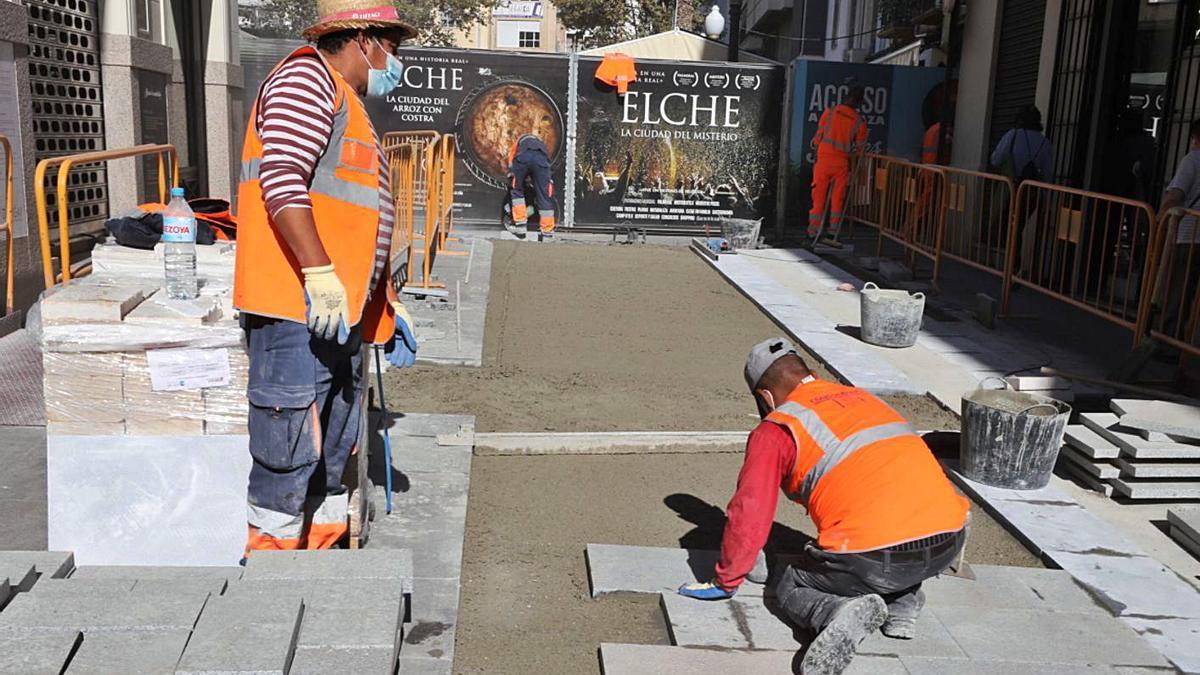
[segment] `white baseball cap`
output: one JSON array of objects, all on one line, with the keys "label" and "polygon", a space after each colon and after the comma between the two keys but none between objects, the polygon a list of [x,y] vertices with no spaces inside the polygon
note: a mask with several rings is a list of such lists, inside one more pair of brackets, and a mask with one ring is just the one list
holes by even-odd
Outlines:
[{"label": "white baseball cap", "polygon": [[744,375],[749,389],[753,393],[762,377],[771,365],[780,358],[789,354],[799,355],[798,349],[787,339],[783,337],[776,337],[764,341],[754,346],[747,357],[744,369]]}]

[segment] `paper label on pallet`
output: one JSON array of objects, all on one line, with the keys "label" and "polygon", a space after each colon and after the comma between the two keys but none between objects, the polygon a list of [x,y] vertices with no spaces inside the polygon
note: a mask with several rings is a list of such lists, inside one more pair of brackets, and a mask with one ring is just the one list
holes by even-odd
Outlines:
[{"label": "paper label on pallet", "polygon": [[171,349],[147,350],[146,355],[150,373],[152,389],[156,391],[174,391],[225,386],[231,382],[230,366],[228,350],[223,348],[217,349]]}]

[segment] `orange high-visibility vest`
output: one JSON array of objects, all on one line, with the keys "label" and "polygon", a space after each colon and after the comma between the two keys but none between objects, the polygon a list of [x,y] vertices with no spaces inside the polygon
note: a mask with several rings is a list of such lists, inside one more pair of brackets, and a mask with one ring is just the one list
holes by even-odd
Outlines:
[{"label": "orange high-visibility vest", "polygon": [[[335,110],[332,135],[326,152],[317,163],[309,187],[317,233],[346,291],[352,325],[362,324],[363,341],[382,345],[394,336],[394,312],[386,293],[391,273],[386,268],[373,292],[368,288],[373,274],[380,217],[378,142],[361,99],[335,69],[331,68],[316,49],[307,45],[294,51],[276,66],[272,73],[291,60],[303,56],[316,56],[325,67],[335,84]],[[266,209],[259,178],[263,147],[255,125],[259,100],[251,108],[243,148],[238,199],[238,237],[233,294],[234,305],[239,311],[302,323],[307,319],[301,267],[277,232]]]},{"label": "orange high-visibility vest", "polygon": [[935,164],[938,162],[941,128],[941,123],[937,122],[928,128],[925,133],[923,139],[921,157],[922,163],[929,164]]},{"label": "orange high-visibility vest", "polygon": [[813,142],[817,147],[817,162],[827,162],[833,165],[848,164],[848,155],[866,142],[868,129],[866,125],[857,111],[843,103],[833,108],[826,109],[821,116]]},{"label": "orange high-visibility vest", "polygon": [[818,380],[798,386],[766,419],[786,427],[798,446],[795,465],[782,486],[788,497],[806,506],[818,530],[818,546],[831,552],[858,552],[884,548],[942,533],[955,532],[965,526],[969,502],[957,493],[923,440],[916,435],[904,419],[884,402],[864,390]]}]

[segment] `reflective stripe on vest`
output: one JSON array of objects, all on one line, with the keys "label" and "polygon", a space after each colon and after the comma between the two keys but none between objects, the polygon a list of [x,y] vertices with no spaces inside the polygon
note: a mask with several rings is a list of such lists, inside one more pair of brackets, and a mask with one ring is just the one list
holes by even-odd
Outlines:
[{"label": "reflective stripe on vest", "polygon": [[819,124],[820,144],[828,145],[839,151],[846,153],[850,153],[856,143],[859,131],[864,125],[861,116],[855,116],[855,120],[851,128],[849,138],[844,141],[829,138],[829,128],[834,116],[839,115],[835,107],[832,112]]},{"label": "reflective stripe on vest", "polygon": [[794,401],[787,401],[775,410],[796,420],[809,436],[823,451],[823,455],[804,477],[797,494],[788,494],[791,499],[807,503],[818,482],[841,462],[863,447],[885,440],[914,434],[913,428],[906,423],[886,423],[860,430],[844,439],[839,439],[820,418],[815,412]]}]

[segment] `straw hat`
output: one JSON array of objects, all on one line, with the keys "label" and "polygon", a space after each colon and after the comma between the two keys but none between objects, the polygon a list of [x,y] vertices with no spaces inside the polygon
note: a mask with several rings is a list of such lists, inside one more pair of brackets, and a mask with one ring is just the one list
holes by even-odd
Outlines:
[{"label": "straw hat", "polygon": [[407,39],[417,36],[417,31],[400,17],[395,5],[387,0],[317,0],[319,20],[301,33],[306,40],[314,41],[322,36],[336,31],[377,27],[398,29],[402,34],[402,39]]}]

